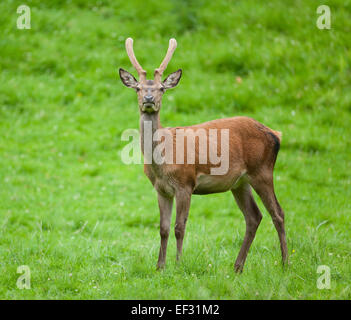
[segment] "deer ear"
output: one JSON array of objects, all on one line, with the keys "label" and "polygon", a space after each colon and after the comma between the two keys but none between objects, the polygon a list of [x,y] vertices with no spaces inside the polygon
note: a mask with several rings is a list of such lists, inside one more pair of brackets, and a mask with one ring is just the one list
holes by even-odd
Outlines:
[{"label": "deer ear", "polygon": [[180,69],[175,72],[172,73],[166,77],[166,78],[162,83],[165,89],[169,89],[175,87],[178,83],[181,77],[182,73],[182,69]]},{"label": "deer ear", "polygon": [[138,82],[134,77],[134,76],[125,70],[121,68],[119,69],[119,73],[121,80],[125,86],[132,88],[136,88],[138,84]]}]

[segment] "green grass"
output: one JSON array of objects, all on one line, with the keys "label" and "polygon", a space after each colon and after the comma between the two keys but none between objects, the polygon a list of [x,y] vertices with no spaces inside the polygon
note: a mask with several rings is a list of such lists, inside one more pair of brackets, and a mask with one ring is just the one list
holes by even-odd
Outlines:
[{"label": "green grass", "polygon": [[[351,73],[351,1],[233,1],[150,1],[146,7],[143,1],[47,1],[29,1],[25,2],[32,8],[32,30],[16,30],[18,1],[0,1],[0,78],[0,299],[324,299],[351,299],[351,245],[350,240],[351,200]],[[281,267],[278,237],[268,214],[256,196],[264,216],[242,274],[234,274],[233,265],[240,248],[245,229],[244,220],[230,193],[193,197],[185,239],[183,260],[178,266],[175,262],[175,241],[173,231],[170,237],[166,269],[162,273],[155,270],[159,246],[159,216],[155,192],[143,172],[142,165],[126,165],[121,162],[120,151],[126,143],[120,140],[121,133],[128,128],[138,128],[139,116],[135,93],[122,85],[117,74],[118,66],[134,72],[124,49],[124,41],[127,36],[134,37],[136,56],[150,74],[159,65],[167,48],[169,38],[176,37],[179,46],[167,70],[183,69],[183,77],[178,87],[164,95],[161,119],[164,126],[189,125],[218,118],[240,115],[250,116],[270,127],[283,132],[283,139],[275,170],[276,194],[286,214],[287,237],[291,264],[285,271]],[[332,30],[318,30],[316,8],[321,4],[329,4],[332,15]],[[331,270],[331,290],[319,290],[316,286],[318,265],[328,265]],[[22,264],[31,268],[31,290],[21,290],[16,287],[17,269]]]}]

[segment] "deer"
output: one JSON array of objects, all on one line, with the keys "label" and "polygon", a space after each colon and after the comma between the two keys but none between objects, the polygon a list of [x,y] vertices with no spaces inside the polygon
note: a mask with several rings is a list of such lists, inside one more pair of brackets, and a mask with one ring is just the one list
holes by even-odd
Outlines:
[{"label": "deer", "polygon": [[[154,80],[146,80],[146,72],[141,66],[135,56],[133,48],[133,38],[127,38],[125,44],[127,54],[139,77],[139,81],[129,72],[121,68],[119,70],[120,79],[124,85],[135,90],[137,94],[140,117],[140,132],[141,150],[145,160],[145,146],[148,142],[154,151],[162,141],[152,141],[143,133],[147,123],[151,129],[153,134],[160,129],[174,141],[179,129],[185,129],[194,131],[201,130],[208,136],[212,130],[225,130],[229,131],[228,146],[228,169],[223,175],[210,174],[218,164],[206,163],[199,163],[199,138],[190,151],[194,152],[196,161],[192,163],[159,163],[152,159],[144,164],[144,172],[157,192],[158,204],[160,215],[160,247],[157,265],[158,270],[165,268],[167,247],[170,230],[173,202],[175,197],[176,208],[175,233],[177,251],[175,260],[179,261],[182,254],[184,235],[189,212],[192,195],[203,195],[231,191],[237,204],[245,219],[246,229],[243,241],[234,266],[234,271],[241,274],[250,248],[262,219],[262,214],[253,197],[252,188],[257,193],[271,217],[279,238],[283,267],[287,263],[288,255],[284,221],[284,212],[279,203],[274,191],[273,172],[281,141],[282,133],[274,130],[249,117],[241,116],[214,120],[186,127],[166,128],[162,127],[160,121],[160,112],[163,94],[169,89],[173,88],[178,84],[182,74],[182,68],[170,74],[162,81],[162,75],[171,59],[177,46],[177,41],[173,38],[169,40],[169,46],[166,54],[161,64],[154,72]],[[219,143],[214,148],[216,152],[221,152]],[[182,152],[187,153],[189,146]]]}]

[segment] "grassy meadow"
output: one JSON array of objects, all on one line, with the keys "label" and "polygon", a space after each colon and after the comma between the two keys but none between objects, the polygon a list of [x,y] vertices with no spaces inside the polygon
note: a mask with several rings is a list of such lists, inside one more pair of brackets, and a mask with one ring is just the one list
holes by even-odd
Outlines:
[{"label": "grassy meadow", "polygon": [[[229,1],[155,1],[128,0],[16,1],[4,0],[0,4],[0,299],[351,299],[351,71],[351,2],[342,0],[320,2],[315,0]],[[166,270],[156,272],[159,243],[159,215],[155,191],[143,172],[143,165],[126,165],[121,161],[120,152],[127,142],[121,141],[122,131],[139,126],[139,114],[135,92],[123,86],[118,76],[119,66],[137,75],[125,53],[124,40],[133,37],[136,56],[151,78],[166,52],[169,38],[176,37],[179,45],[164,75],[183,68],[183,76],[178,87],[165,93],[161,113],[162,126],[190,125],[218,118],[242,115],[250,116],[272,128],[284,132],[275,170],[275,187],[277,196],[285,212],[290,265],[282,269],[278,237],[269,215],[256,195],[263,219],[249,253],[243,274],[233,273],[233,266],[244,236],[245,222],[230,192],[205,196],[193,196],[185,238],[183,258],[178,265],[175,261],[174,213],[169,242]],[[323,3],[331,8],[331,30],[321,30],[316,27],[317,7]],[[16,29],[17,6],[25,4],[31,8],[31,30]],[[316,287],[319,265],[330,266],[332,288],[321,290]],[[31,272],[31,289],[17,289],[17,267],[27,265]]]}]

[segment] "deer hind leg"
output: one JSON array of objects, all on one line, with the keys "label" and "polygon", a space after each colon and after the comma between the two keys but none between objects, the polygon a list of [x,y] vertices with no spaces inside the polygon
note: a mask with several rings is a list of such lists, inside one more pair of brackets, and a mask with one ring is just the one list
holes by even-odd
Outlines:
[{"label": "deer hind leg", "polygon": [[273,178],[273,172],[270,170],[266,170],[266,172],[260,174],[254,177],[250,177],[250,183],[260,197],[263,203],[267,210],[270,214],[275,227],[277,231],[280,242],[281,251],[283,264],[287,262],[288,255],[287,254],[287,247],[285,230],[284,223],[284,213],[277,199],[274,191]]},{"label": "deer hind leg", "polygon": [[176,257],[177,261],[179,260],[182,254],[183,241],[184,237],[186,224],[188,217],[191,199],[191,193],[185,191],[181,191],[176,193],[176,214],[175,231],[175,235],[177,243],[177,253]]},{"label": "deer hind leg", "polygon": [[165,197],[159,193],[158,196],[158,201],[160,212],[160,233],[161,241],[158,261],[157,265],[157,269],[159,269],[163,268],[165,264],[166,258],[167,245],[169,236],[171,220],[173,202],[173,198],[169,198]]},{"label": "deer hind leg", "polygon": [[243,242],[239,253],[234,266],[235,272],[241,272],[245,263],[246,258],[249,250],[254,238],[258,227],[262,219],[262,215],[260,211],[255,202],[252,194],[250,185],[247,183],[243,183],[238,187],[231,190],[238,205],[244,216],[246,224],[246,230]]}]

